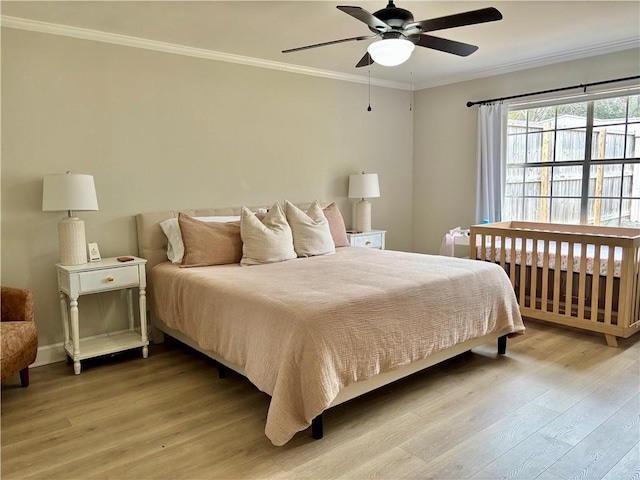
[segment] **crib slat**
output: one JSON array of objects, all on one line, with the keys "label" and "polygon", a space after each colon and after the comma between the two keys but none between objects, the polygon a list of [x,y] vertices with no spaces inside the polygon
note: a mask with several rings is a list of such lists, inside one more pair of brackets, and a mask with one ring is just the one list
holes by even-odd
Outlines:
[{"label": "crib slat", "polygon": [[485,262],[486,258],[486,234],[483,233],[481,237],[480,256],[480,260]]},{"label": "crib slat", "polygon": [[525,292],[526,280],[526,273],[527,269],[526,260],[526,250],[527,252],[526,238],[521,238],[521,250],[520,273],[520,278],[519,301],[520,307],[526,307],[526,296]]},{"label": "crib slat", "polygon": [[550,243],[548,239],[543,239],[544,244],[543,249],[543,266],[542,275],[541,294],[542,298],[541,309],[544,313],[548,311],[547,305],[548,297],[548,285],[549,263],[549,243]]},{"label": "crib slat", "polygon": [[570,242],[568,245],[567,262],[566,286],[565,295],[565,316],[570,317],[572,316],[573,298],[572,291],[573,293],[573,277],[574,243]]},{"label": "crib slat", "polygon": [[635,308],[631,319],[631,323],[635,323],[638,319],[640,314],[640,297],[638,289],[639,288],[638,283],[640,280],[638,277],[640,272],[638,262],[638,248],[634,247],[633,251],[634,253],[633,258],[635,259],[634,264],[634,272],[633,276],[634,280],[633,291]]},{"label": "crib slat", "polygon": [[604,324],[611,325],[612,318],[613,298],[614,274],[614,268],[615,246],[608,246],[608,257],[606,281],[605,294],[605,305]]},{"label": "crib slat", "polygon": [[560,295],[561,285],[561,252],[562,242],[556,241],[555,244],[555,255],[554,278],[553,308],[553,313],[559,314]]},{"label": "crib slat", "polygon": [[591,309],[590,320],[594,322],[598,322],[598,306],[599,294],[600,272],[600,253],[601,245],[597,244],[598,245],[594,245],[595,250],[594,254],[593,263],[592,282],[591,303]]},{"label": "crib slat", "polygon": [[629,311],[629,291],[632,273],[632,265],[629,264],[630,248],[624,247],[622,249],[622,254],[619,290],[618,305],[617,325],[626,325],[630,324]]},{"label": "crib slat", "polygon": [[496,239],[495,235],[492,234],[490,237],[490,249],[491,247],[490,254],[490,259],[492,263],[496,263],[496,251],[497,247],[496,243]]},{"label": "crib slat", "polygon": [[635,274],[637,270],[635,264],[632,260],[635,256],[636,251],[634,247],[630,246],[628,250],[629,257],[627,259],[629,266],[628,272],[629,276],[629,287],[627,298],[628,307],[627,316],[627,323],[625,323],[629,325],[634,323],[635,315],[635,290],[636,286],[637,278]]},{"label": "crib slat", "polygon": [[530,290],[530,308],[537,310],[537,263],[538,241],[535,237],[532,242],[532,254],[531,267]]},{"label": "crib slat", "polygon": [[515,289],[515,283],[516,261],[516,253],[517,255],[516,246],[516,238],[514,237],[509,238],[510,242],[510,264],[509,273],[511,284]]},{"label": "crib slat", "polygon": [[587,254],[587,245],[581,242],[580,257],[579,279],[578,286],[578,319],[584,319],[586,285],[586,276]]},{"label": "crib slat", "polygon": [[506,259],[506,246],[507,248],[506,242],[506,238],[503,236],[501,236],[500,239],[501,250],[500,255],[500,264],[503,269],[505,269]]}]

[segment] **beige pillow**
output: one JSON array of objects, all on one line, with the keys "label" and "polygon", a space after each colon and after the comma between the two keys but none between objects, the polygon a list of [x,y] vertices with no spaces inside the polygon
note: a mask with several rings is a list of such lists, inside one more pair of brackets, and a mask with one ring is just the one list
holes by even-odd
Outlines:
[{"label": "beige pillow", "polygon": [[285,214],[292,231],[294,248],[298,257],[305,257],[335,253],[335,245],[331,233],[328,222],[318,201],[314,201],[306,212],[303,211],[290,202],[285,199]]},{"label": "beige pillow", "polygon": [[210,223],[197,220],[183,213],[179,213],[178,221],[184,246],[184,253],[181,266],[186,267],[231,264],[240,262],[242,255],[242,242],[240,232],[240,221],[235,221],[223,223],[216,222]]},{"label": "beige pillow", "polygon": [[344,220],[338,207],[335,203],[331,203],[322,210],[329,224],[329,226],[335,247],[343,247],[350,246],[350,244],[346,234],[346,229]]},{"label": "beige pillow", "polygon": [[247,208],[243,206],[241,212],[240,228],[243,245],[242,259],[240,263],[244,266],[278,262],[297,258],[293,245],[292,232],[279,203],[275,203],[261,221]]}]

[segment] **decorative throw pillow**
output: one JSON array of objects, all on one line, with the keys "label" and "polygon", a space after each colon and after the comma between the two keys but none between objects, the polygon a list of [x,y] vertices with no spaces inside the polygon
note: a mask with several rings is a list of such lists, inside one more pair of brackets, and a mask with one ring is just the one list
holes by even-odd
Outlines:
[{"label": "decorative throw pillow", "polygon": [[242,244],[239,221],[227,222],[203,222],[179,212],[178,220],[184,246],[184,254],[181,267],[191,267],[240,263],[242,255]]},{"label": "decorative throw pillow", "polygon": [[[168,241],[167,248],[167,258],[173,263],[181,265],[184,253],[184,246],[180,229],[178,218],[172,218],[159,223],[160,226],[166,236]],[[190,217],[203,222],[219,222],[219,223],[236,221],[240,221],[240,216],[209,216],[205,217]]]},{"label": "decorative throw pillow", "polygon": [[335,247],[343,247],[350,246],[350,244],[346,234],[346,229],[344,220],[338,207],[335,203],[331,203],[322,210],[329,224],[329,226]]},{"label": "decorative throw pillow", "polygon": [[242,206],[240,226],[243,245],[243,252],[240,264],[244,266],[278,262],[297,258],[293,245],[292,232],[279,203],[275,203],[261,221],[246,207]]},{"label": "decorative throw pillow", "polygon": [[318,201],[314,201],[306,212],[303,211],[289,201],[285,200],[285,214],[292,231],[294,248],[298,257],[305,257],[335,253],[335,245],[333,240],[328,222]]}]

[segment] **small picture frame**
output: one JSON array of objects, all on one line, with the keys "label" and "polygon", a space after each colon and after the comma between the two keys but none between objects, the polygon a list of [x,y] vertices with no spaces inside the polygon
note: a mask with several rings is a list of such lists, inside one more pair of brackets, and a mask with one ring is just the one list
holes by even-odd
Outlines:
[{"label": "small picture frame", "polygon": [[89,260],[91,262],[101,261],[101,258],[97,243],[95,242],[90,242],[86,245],[88,246]]}]

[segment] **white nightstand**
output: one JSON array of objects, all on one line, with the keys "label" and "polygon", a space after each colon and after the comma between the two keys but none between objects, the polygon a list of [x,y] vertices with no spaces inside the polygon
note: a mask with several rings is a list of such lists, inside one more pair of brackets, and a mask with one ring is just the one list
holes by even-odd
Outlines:
[{"label": "white nightstand", "polygon": [[454,235],[454,256],[462,258],[469,258],[469,253],[470,237],[466,233],[461,235]]},{"label": "white nightstand", "polygon": [[[66,353],[74,360],[74,371],[77,376],[81,371],[80,360],[135,348],[142,347],[143,359],[148,357],[148,341],[146,317],[146,290],[145,259],[134,257],[132,261],[120,262],[115,258],[107,258],[100,261],[71,266],[56,264],[60,304],[64,331],[64,346]],[[79,335],[79,321],[78,298],[83,295],[112,291],[127,289],[129,327],[128,331],[80,340]],[[140,333],[134,329],[134,315],[132,293],[133,287],[139,287]]]},{"label": "white nightstand", "polygon": [[378,230],[373,230],[366,232],[359,232],[357,233],[349,231],[346,233],[351,246],[363,247],[370,248],[385,249],[385,237],[386,231]]}]

